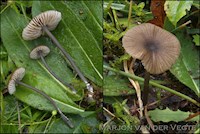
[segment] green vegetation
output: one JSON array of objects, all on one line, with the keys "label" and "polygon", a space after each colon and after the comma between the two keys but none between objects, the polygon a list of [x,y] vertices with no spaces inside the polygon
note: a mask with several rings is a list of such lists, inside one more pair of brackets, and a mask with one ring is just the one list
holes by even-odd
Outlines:
[{"label": "green vegetation", "polygon": [[[0,133],[109,133],[138,133],[153,132],[160,133],[164,132],[183,133],[199,133],[200,129],[199,118],[200,77],[199,36],[200,21],[199,17],[200,5],[196,0],[185,0],[177,1],[165,0],[167,2],[152,0],[150,4],[148,0],[122,0],[86,1],[27,1],[19,0],[17,1],[9,0],[5,2],[1,2],[1,20],[0,53],[0,117]],[[140,24],[149,22],[159,26],[175,35],[181,43],[181,53],[175,64],[167,71],[158,75],[151,75],[151,79],[149,84],[150,92],[148,105],[143,107],[141,97],[144,85],[144,68],[140,60],[134,59],[126,53],[122,45],[122,38],[128,30]],[[94,88],[94,101],[88,101],[88,92],[84,84],[60,51],[53,43],[48,36],[44,35],[34,40],[26,41],[22,38],[22,32],[32,18],[47,10],[56,10],[62,13],[62,19],[56,28],[52,32],[66,51],[70,54],[78,67]],[[12,73],[15,69],[23,66],[26,70],[26,74],[22,81],[44,92],[53,99],[64,114],[72,121],[74,128],[69,128],[63,121],[58,113],[50,103],[42,96],[37,93],[19,85],[16,88],[16,92],[12,95],[8,94],[7,86]],[[32,60],[29,55],[33,48],[40,45],[44,45],[49,47],[51,52],[44,58],[53,71],[63,80],[71,84],[78,92],[75,94],[67,87],[51,75],[40,60]]]}]

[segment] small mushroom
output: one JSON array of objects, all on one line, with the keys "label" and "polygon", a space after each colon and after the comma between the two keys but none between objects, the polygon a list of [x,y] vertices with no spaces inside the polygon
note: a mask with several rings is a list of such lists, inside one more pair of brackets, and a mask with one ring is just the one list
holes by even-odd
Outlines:
[{"label": "small mushroom", "polygon": [[77,92],[74,88],[73,86],[66,82],[65,82],[56,75],[51,69],[45,60],[44,57],[48,55],[50,51],[50,49],[46,46],[41,45],[39,46],[38,46],[31,51],[30,56],[31,59],[41,59],[44,65],[47,69],[55,78],[66,86],[70,88],[71,90],[72,88],[72,92],[75,93]]},{"label": "small mushroom", "polygon": [[60,21],[61,21],[61,13],[57,11],[53,10],[49,10],[49,11],[44,12],[40,14],[31,20],[31,21],[23,31],[22,34],[23,39],[26,40],[31,40],[35,39],[39,37],[43,34],[44,30],[43,27],[47,27],[45,28],[49,31],[50,29],[50,31],[55,29]]},{"label": "small mushroom", "polygon": [[144,85],[143,102],[145,106],[147,104],[148,96],[148,88],[150,76],[150,74],[159,74],[165,72],[165,71],[170,69],[170,68],[175,62],[179,55],[180,51],[180,45],[179,41],[176,37],[176,36],[169,32],[155,25],[149,23],[145,23],[134,27],[126,32],[126,33],[122,40],[123,46],[126,52],[132,56],[133,58],[140,59],[143,65],[146,70],[145,77]]},{"label": "small mushroom", "polygon": [[90,95],[93,94],[93,88],[92,86],[87,80],[76,65],[72,58],[65,50],[60,44],[53,34],[50,31],[55,29],[59,22],[60,22],[61,18],[61,13],[57,11],[51,10],[44,12],[40,14],[33,18],[29,24],[23,29],[22,36],[24,40],[31,40],[35,39],[39,37],[44,33],[46,33],[51,39],[54,43],[61,51],[64,55],[69,61],[72,66],[82,80],[86,85],[86,87],[88,90]]},{"label": "small mushroom", "polygon": [[25,69],[21,67],[21,68],[16,69],[12,74],[10,79],[8,83],[8,91],[10,95],[11,93],[11,95],[15,93],[16,89],[16,85],[18,84],[28,88],[29,89],[30,89],[38,93],[43,96],[48,100],[50,101],[50,102],[58,112],[61,116],[61,117],[66,124],[70,127],[72,128],[74,127],[72,123],[68,118],[68,117],[63,114],[62,112],[57,106],[54,100],[47,95],[47,94],[40,90],[25,83],[21,82],[21,81],[23,78],[25,74]]}]

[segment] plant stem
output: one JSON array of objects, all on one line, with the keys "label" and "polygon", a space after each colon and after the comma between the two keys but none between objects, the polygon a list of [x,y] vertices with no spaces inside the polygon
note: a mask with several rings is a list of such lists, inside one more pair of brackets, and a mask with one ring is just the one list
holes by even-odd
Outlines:
[{"label": "plant stem", "polygon": [[18,129],[20,134],[22,134],[21,123],[21,118],[20,114],[19,105],[18,101],[16,101],[17,108],[18,118]]},{"label": "plant stem", "polygon": [[128,21],[127,28],[128,28],[131,20],[132,10],[132,6],[133,2],[134,1],[130,0],[129,11],[128,17]]},{"label": "plant stem", "polygon": [[87,83],[87,80],[86,79],[75,64],[72,58],[64,49],[60,44],[53,34],[50,32],[46,26],[43,26],[43,29],[46,33],[51,39],[54,43],[62,52],[69,61],[72,66],[78,74],[81,79],[86,83]]},{"label": "plant stem", "polygon": [[58,77],[51,69],[48,65],[41,53],[39,50],[38,54],[39,54],[42,61],[44,65],[51,74],[58,80],[66,86],[72,89],[72,92],[75,93],[77,92],[72,85],[67,83],[68,82],[65,82]]},{"label": "plant stem", "polygon": [[143,105],[145,106],[146,105],[148,101],[149,87],[150,73],[146,71],[145,72],[144,85],[143,96],[142,94]]},{"label": "plant stem", "polygon": [[[200,107],[200,103],[193,99],[188,96],[174,90],[165,86],[158,84],[152,81],[150,81],[149,84],[162,89],[167,91],[178,96],[187,100],[191,102]],[[133,79],[144,82],[144,79],[138,76],[127,73],[124,72],[113,68],[109,67],[105,65],[103,65],[103,68],[117,73],[119,74],[130,78]]]},{"label": "plant stem", "polygon": [[20,81],[16,81],[16,83],[28,88],[29,89],[30,89],[40,94],[46,98],[48,100],[49,100],[54,107],[59,113],[61,116],[61,117],[66,124],[71,128],[73,128],[74,127],[72,123],[67,117],[68,116],[65,116],[62,112],[57,106],[54,100],[47,95],[47,94],[42,91],[41,91],[38,89],[24,83]]},{"label": "plant stem", "polygon": [[177,27],[171,31],[173,33],[179,29],[182,29],[183,27],[187,27],[185,26],[191,23],[191,20],[188,21],[181,25]]},{"label": "plant stem", "polygon": [[75,70],[79,76],[86,85],[87,88],[89,92],[93,93],[93,88],[84,76],[76,65],[72,58],[64,49],[60,44],[53,34],[50,32],[46,26],[43,26],[42,28],[44,31],[51,39],[54,43],[62,52],[69,61],[72,66]]},{"label": "plant stem", "polygon": [[54,115],[51,115],[51,116],[48,121],[46,125],[43,133],[45,133],[43,134],[47,133],[47,130]]},{"label": "plant stem", "polygon": [[26,22],[28,22],[28,20],[26,12],[22,4],[20,2],[20,6],[22,10],[22,12],[25,18]]}]

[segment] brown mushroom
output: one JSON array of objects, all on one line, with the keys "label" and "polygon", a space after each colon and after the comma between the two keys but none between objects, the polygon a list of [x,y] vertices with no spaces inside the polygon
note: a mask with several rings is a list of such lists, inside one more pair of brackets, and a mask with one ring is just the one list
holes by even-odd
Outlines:
[{"label": "brown mushroom", "polygon": [[11,76],[11,77],[8,84],[8,90],[9,94],[14,94],[16,90],[16,87],[15,86],[17,81],[21,81],[23,78],[25,74],[25,69],[23,68],[18,68]]},{"label": "brown mushroom", "polygon": [[[165,72],[165,71],[170,69],[170,68],[175,62],[179,55],[180,51],[180,45],[179,41],[176,37],[176,36],[169,32],[155,25],[149,23],[145,23],[134,27],[126,32],[125,36],[124,36],[122,41],[125,51],[133,57],[133,58],[140,59],[143,65],[146,70],[144,85],[144,95],[148,95],[148,91],[149,77],[150,77],[149,73],[152,74],[159,74]],[[147,103],[145,99],[146,97],[143,96],[144,105]]]},{"label": "brown mushroom", "polygon": [[43,34],[41,33],[46,33],[54,43],[61,51],[64,55],[69,61],[73,68],[77,73],[81,79],[85,84],[87,89],[88,89],[90,95],[87,96],[92,100],[91,95],[93,95],[93,88],[92,86],[87,80],[80,70],[76,65],[72,58],[65,50],[58,41],[55,37],[50,31],[50,30],[54,30],[60,21],[61,19],[61,13],[57,11],[53,10],[49,10],[49,11],[44,12],[40,14],[33,18],[29,24],[23,29],[22,36],[24,40],[32,40],[37,38],[41,36]]},{"label": "brown mushroom", "polygon": [[49,11],[44,12],[40,14],[31,20],[31,22],[26,26],[27,27],[23,29],[22,36],[24,40],[31,40],[35,39],[39,37],[43,34],[44,30],[43,29],[44,25],[49,31],[54,30],[57,26],[61,19],[61,13],[57,11],[53,10],[49,10]]},{"label": "brown mushroom", "polygon": [[75,93],[77,92],[72,85],[66,82],[65,82],[56,75],[51,69],[47,63],[44,58],[46,56],[50,53],[50,49],[46,46],[41,45],[39,46],[38,46],[31,51],[30,56],[31,59],[41,59],[43,63],[47,69],[55,78],[66,86],[70,88],[71,90],[72,88],[72,92]]},{"label": "brown mushroom", "polygon": [[38,93],[43,96],[48,100],[50,101],[50,102],[58,112],[61,116],[61,117],[66,124],[70,127],[72,128],[74,127],[71,121],[69,120],[67,116],[66,117],[58,107],[53,99],[49,97],[46,93],[40,90],[25,83],[21,82],[21,81],[23,78],[25,74],[25,69],[21,67],[21,68],[16,69],[12,74],[8,84],[8,91],[10,94],[14,94],[16,90],[16,86],[17,84],[21,85]]}]

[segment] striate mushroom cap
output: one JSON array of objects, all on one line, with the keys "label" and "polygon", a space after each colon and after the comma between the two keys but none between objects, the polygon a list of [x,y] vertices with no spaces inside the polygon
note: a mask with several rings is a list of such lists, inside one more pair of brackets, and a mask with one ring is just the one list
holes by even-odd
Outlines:
[{"label": "striate mushroom cap", "polygon": [[123,46],[126,52],[135,58],[140,59],[144,67],[149,73],[154,74],[159,74],[164,72],[169,69],[176,60],[178,58],[180,51],[180,43],[176,36],[169,32],[155,25],[149,23],[145,23],[134,27],[126,32],[126,33],[122,40]]},{"label": "striate mushroom cap", "polygon": [[50,11],[46,11],[40,14],[33,18],[29,24],[23,29],[22,36],[24,40],[32,40],[37,38],[41,36],[43,32],[42,29],[43,26],[47,26],[47,27],[50,31],[55,29],[60,21],[61,19],[61,13],[57,11],[53,10],[48,10]]},{"label": "striate mushroom cap", "polygon": [[16,69],[12,74],[8,84],[8,90],[9,94],[11,94],[15,93],[16,89],[16,81],[21,81],[23,78],[25,74],[25,69],[21,67],[21,68]]},{"label": "striate mushroom cap", "polygon": [[40,45],[42,46],[38,46],[31,51],[30,56],[31,59],[39,59],[40,58],[39,51],[40,53],[43,57],[44,57],[50,53],[50,49],[46,46]]}]

